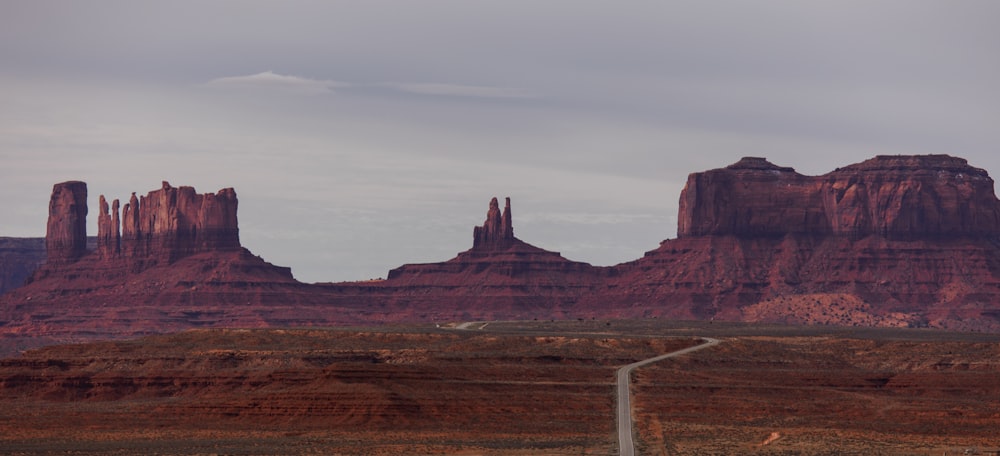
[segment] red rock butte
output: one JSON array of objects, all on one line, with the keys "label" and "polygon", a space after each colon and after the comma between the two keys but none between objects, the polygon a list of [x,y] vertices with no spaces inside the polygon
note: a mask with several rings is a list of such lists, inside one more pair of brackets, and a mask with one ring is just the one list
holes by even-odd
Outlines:
[{"label": "red rock butte", "polygon": [[174,187],[164,180],[160,188],[138,198],[134,192],[118,214],[119,200],[115,199],[109,207],[104,194],[99,197],[98,229],[96,252],[91,253],[86,250],[87,185],[82,182],[75,181],[55,184],[51,198],[46,241],[50,259],[34,278],[57,276],[69,265],[85,259],[90,263],[98,262],[94,272],[104,273],[123,268],[130,273],[138,273],[156,266],[170,265],[181,259],[202,253],[236,252],[241,250],[237,217],[238,200],[233,188],[225,188],[214,194],[199,194],[190,186]]},{"label": "red rock butte", "polygon": [[174,188],[164,181],[161,188],[137,199],[135,192],[122,209],[121,226],[117,209],[119,205],[117,198],[112,204],[113,211],[109,216],[107,204],[102,194],[100,201],[98,244],[100,253],[106,257],[122,256],[133,259],[139,258],[163,261],[169,263],[198,252],[236,250],[240,249],[237,209],[238,201],[234,188],[225,188],[214,194],[198,194],[193,187],[185,186]]},{"label": "red rock butte", "polygon": [[557,318],[639,318],[714,319],[801,324],[885,326],[924,326],[970,330],[1000,331],[1000,207],[990,175],[960,158],[943,155],[880,156],[818,176],[806,176],[759,158],[747,157],[728,167],[690,174],[680,198],[677,238],[666,240],[637,260],[613,266],[596,267],[526,243],[514,236],[511,201],[490,200],[484,224],[473,229],[472,247],[446,262],[404,265],[390,270],[386,280],[337,283],[304,284],[294,280],[289,269],[269,264],[240,246],[235,190],[200,195],[191,187],[174,188],[168,184],[122,206],[101,197],[96,251],[86,250],[86,185],[81,182],[58,183],[53,189],[46,242],[50,257],[25,286],[0,297],[0,334],[13,341],[7,346],[21,347],[53,340],[118,337],[199,327],[338,325],[406,321]]},{"label": "red rock butte", "polygon": [[969,166],[966,160],[944,155],[922,156],[881,156],[819,176],[804,176],[789,168],[776,166],[762,158],[747,157],[728,167],[691,175],[681,195],[677,237],[708,235],[768,236],[792,234],[843,235],[858,238],[874,235],[892,238],[912,239],[939,236],[1000,236],[1000,209],[994,191],[993,181],[984,170]]}]

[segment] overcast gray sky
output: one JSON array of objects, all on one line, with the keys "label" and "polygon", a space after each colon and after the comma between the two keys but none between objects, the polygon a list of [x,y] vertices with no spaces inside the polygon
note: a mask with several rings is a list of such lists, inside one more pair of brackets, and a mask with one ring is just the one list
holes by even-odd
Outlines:
[{"label": "overcast gray sky", "polygon": [[971,164],[1000,175],[1000,1],[962,1],[498,1],[10,1],[0,2],[0,236],[43,236],[51,184],[73,179],[89,182],[91,234],[96,232],[97,195],[123,199],[159,188],[161,179],[207,192],[236,187],[243,245],[273,263],[292,267],[296,277],[307,282],[369,279],[404,263],[443,261],[472,246],[472,227],[483,222],[490,197],[511,196],[517,237],[575,260],[604,266],[634,259],[676,234],[677,197],[689,173],[725,166],[744,156],[762,156],[806,174],[818,174],[880,154],[946,153],[967,158]]}]

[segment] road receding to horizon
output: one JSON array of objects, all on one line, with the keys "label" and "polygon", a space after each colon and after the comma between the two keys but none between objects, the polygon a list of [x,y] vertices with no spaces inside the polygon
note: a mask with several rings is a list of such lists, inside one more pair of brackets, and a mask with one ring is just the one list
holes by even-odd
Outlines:
[{"label": "road receding to horizon", "polygon": [[[11,454],[358,454],[476,454],[493,456],[617,454],[621,449],[615,436],[617,423],[631,423],[635,452],[663,454],[899,454],[929,456],[998,452],[1000,345],[997,335],[908,329],[766,326],[719,322],[576,320],[570,321],[481,321],[463,326],[472,330],[454,331],[459,322],[388,327],[202,329],[136,339],[45,347],[0,362],[0,448]],[[625,366],[626,391],[637,399],[624,420],[617,417],[616,371]],[[691,347],[705,347],[710,336],[725,342],[693,354]]]},{"label": "road receding to horizon", "polygon": [[[619,445],[619,454],[623,456],[635,456],[634,448],[630,396],[630,378],[634,369],[653,363],[687,354],[719,344],[720,340],[708,337],[701,337],[701,344],[674,351],[654,357],[635,362],[619,368],[616,375],[616,398],[617,408],[616,417]],[[452,329],[463,330],[483,330],[491,323],[483,321],[473,321],[456,324]]]},{"label": "road receding to horizon", "polygon": [[655,357],[629,364],[618,369],[616,377],[617,393],[617,413],[616,417],[618,425],[619,451],[620,456],[635,456],[634,448],[630,396],[630,378],[634,369],[666,359],[684,355],[713,346],[721,342],[717,339],[711,338],[703,338],[703,343],[695,346],[679,350]]}]

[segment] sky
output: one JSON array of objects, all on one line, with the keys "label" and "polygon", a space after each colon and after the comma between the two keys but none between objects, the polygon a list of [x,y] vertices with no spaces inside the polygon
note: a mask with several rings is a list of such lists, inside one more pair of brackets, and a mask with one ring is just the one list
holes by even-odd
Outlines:
[{"label": "sky", "polygon": [[0,236],[44,237],[51,185],[73,179],[89,183],[89,233],[96,234],[97,195],[123,199],[159,188],[163,180],[209,192],[232,186],[238,194],[241,244],[274,264],[291,267],[296,278],[310,283],[373,279],[402,264],[444,261],[471,247],[473,226],[483,223],[490,198],[511,196],[515,236],[576,261],[606,266],[633,260],[675,235],[678,199],[688,175],[757,155],[813,176],[881,154],[951,154],[1000,176],[1000,2],[988,0],[688,1],[487,0],[241,1],[22,1],[0,1]]}]

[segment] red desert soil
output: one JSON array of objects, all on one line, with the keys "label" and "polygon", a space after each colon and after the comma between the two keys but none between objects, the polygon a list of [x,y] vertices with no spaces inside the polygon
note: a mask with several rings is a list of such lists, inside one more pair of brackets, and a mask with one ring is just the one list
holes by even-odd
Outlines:
[{"label": "red desert soil", "polygon": [[644,454],[950,454],[960,454],[970,448],[995,450],[1000,447],[1000,342],[886,340],[822,337],[748,337],[731,340],[695,356],[672,359],[638,372],[635,393],[640,409],[636,415]]},{"label": "red desert soil", "polygon": [[609,454],[614,444],[613,391],[614,367],[697,343],[692,337],[657,338],[570,334],[553,336],[479,333],[429,328],[401,332],[310,329],[278,330],[197,330],[136,340],[47,347],[0,363],[0,454],[47,454],[70,450],[94,453],[206,454],[211,453],[272,454]]},{"label": "red desert soil", "polygon": [[960,454],[965,449],[996,450],[1000,416],[1000,343],[995,335],[918,330],[762,326],[649,321],[492,323],[483,331],[457,331],[426,326],[371,329],[210,329],[124,341],[46,347],[0,362],[0,451],[4,454],[562,454],[616,454],[613,381],[615,367],[696,343],[698,334],[723,339],[716,347],[637,370],[633,392],[640,454]]}]

